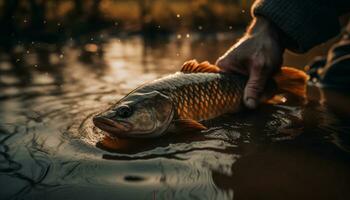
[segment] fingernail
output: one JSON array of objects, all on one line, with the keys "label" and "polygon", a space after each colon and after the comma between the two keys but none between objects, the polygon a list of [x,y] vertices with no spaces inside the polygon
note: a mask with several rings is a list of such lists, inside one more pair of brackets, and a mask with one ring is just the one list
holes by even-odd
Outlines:
[{"label": "fingernail", "polygon": [[257,106],[256,100],[253,98],[247,98],[246,101],[246,106],[251,109],[255,109]]}]

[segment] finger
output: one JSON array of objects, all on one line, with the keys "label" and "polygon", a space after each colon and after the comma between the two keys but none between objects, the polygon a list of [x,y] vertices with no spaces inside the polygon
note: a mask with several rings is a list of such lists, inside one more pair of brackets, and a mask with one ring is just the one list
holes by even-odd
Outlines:
[{"label": "finger", "polygon": [[244,97],[243,97],[245,105],[250,109],[255,109],[258,105],[260,102],[260,98],[264,90],[267,79],[268,73],[262,69],[264,68],[262,67],[256,67],[251,70],[249,78],[244,91]]},{"label": "finger", "polygon": [[242,59],[241,62],[238,62],[236,59],[236,57],[233,57],[229,59],[227,58],[220,59],[220,58],[216,61],[216,65],[220,68],[222,72],[231,73],[236,73],[246,75],[248,74],[247,69],[241,66],[245,66],[245,65],[241,63],[245,63],[245,60]]}]

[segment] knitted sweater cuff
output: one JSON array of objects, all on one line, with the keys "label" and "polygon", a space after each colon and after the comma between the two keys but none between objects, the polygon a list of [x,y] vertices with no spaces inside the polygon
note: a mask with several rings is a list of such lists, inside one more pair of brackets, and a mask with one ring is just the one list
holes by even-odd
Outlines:
[{"label": "knitted sweater cuff", "polygon": [[262,16],[268,19],[277,25],[287,37],[283,42],[287,49],[300,53],[305,52],[315,46],[335,36],[339,33],[340,27],[336,10],[330,6],[323,0],[259,0],[253,5],[252,10],[253,16]]}]

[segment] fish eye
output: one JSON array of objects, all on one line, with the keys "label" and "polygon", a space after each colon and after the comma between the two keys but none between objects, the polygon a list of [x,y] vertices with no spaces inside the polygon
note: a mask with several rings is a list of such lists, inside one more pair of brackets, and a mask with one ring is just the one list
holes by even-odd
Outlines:
[{"label": "fish eye", "polygon": [[127,105],[123,105],[119,107],[118,107],[116,111],[116,113],[119,117],[124,118],[130,117],[131,116],[133,112],[131,108]]}]

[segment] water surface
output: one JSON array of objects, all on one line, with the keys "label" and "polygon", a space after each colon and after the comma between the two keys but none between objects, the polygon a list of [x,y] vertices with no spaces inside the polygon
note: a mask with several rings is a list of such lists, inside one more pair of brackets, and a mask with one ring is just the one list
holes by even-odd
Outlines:
[{"label": "water surface", "polygon": [[[213,62],[234,41],[235,35],[218,34],[202,37],[191,35],[176,36],[149,41],[137,36],[125,37],[105,37],[101,33],[99,42],[89,40],[81,41],[71,40],[62,44],[50,45],[39,43],[19,44],[2,50],[0,57],[0,169],[1,199],[205,199],[350,199],[350,109],[348,105],[350,98],[349,92],[309,87],[308,101],[302,102],[290,99],[283,105],[264,105],[255,111],[223,116],[205,123],[210,129],[201,133],[169,135],[158,139],[122,141],[112,150],[100,144],[104,136],[92,125],[91,117],[111,105],[132,89],[142,83],[176,71],[186,59],[196,58]],[[287,64],[305,63],[305,57],[297,58],[286,54]]]}]

